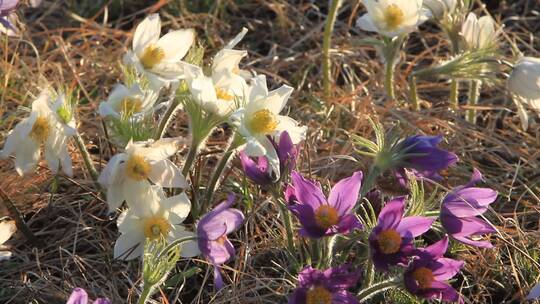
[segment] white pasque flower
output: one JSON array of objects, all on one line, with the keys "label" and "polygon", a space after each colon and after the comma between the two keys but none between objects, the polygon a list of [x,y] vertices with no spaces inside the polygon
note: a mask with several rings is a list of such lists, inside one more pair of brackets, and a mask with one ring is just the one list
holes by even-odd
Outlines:
[{"label": "white pasque flower", "polygon": [[176,153],[180,143],[179,139],[170,138],[156,141],[138,142],[134,142],[130,141],[127,145],[124,153],[117,154],[111,158],[99,177],[98,182],[102,185],[107,188],[107,202],[111,211],[116,210],[125,200],[130,207],[145,201],[149,194],[149,190],[152,183],[162,187],[173,188],[187,188],[187,182],[180,169],[172,162],[168,158]]},{"label": "white pasque flower", "polygon": [[41,145],[44,145],[44,157],[51,171],[56,174],[60,167],[66,175],[73,176],[72,162],[67,148],[70,137],[76,134],[75,123],[73,118],[63,95],[59,95],[54,103],[51,103],[49,92],[43,91],[37,99],[32,104],[32,108],[29,116],[18,123],[8,136],[3,149],[0,153],[0,158],[6,158],[13,154],[15,155],[15,169],[21,175],[34,169],[39,161],[41,153]]},{"label": "white pasque flower", "polygon": [[[4,221],[0,222],[0,246],[4,244],[6,241],[10,239],[12,235],[16,232],[16,227],[15,222],[11,220],[6,220],[8,221]],[[7,260],[12,257],[12,252],[4,250],[0,250],[0,261]]]},{"label": "white pasque flower", "polygon": [[293,144],[297,144],[305,138],[307,128],[304,126],[299,126],[298,122],[288,116],[284,116],[279,114],[285,106],[293,90],[290,86],[284,85],[274,91],[268,92],[266,78],[263,74],[253,78],[248,97],[248,101],[244,108],[237,110],[231,117],[232,122],[237,126],[238,132],[242,135],[246,142],[244,149],[245,154],[253,157],[266,156],[274,172],[279,175],[279,159],[272,143],[268,137],[273,137],[276,141],[283,131],[287,131],[291,138]]},{"label": "white pasque flower", "polygon": [[488,16],[484,16],[479,18],[473,13],[470,12],[462,26],[461,34],[465,42],[468,49],[479,49],[491,47],[495,46],[497,42],[497,37],[499,33],[495,27],[495,22],[492,17]]},{"label": "white pasque flower", "polygon": [[[152,186],[147,200],[136,205],[123,212],[118,218],[117,223],[118,229],[121,234],[115,243],[114,252],[114,258],[119,258],[127,260],[133,259],[142,255],[146,239],[156,240],[154,239],[164,238],[170,242],[179,239],[184,238],[195,237],[194,233],[186,230],[184,226],[180,225],[186,218],[190,212],[191,204],[188,197],[185,193],[172,197],[166,198],[162,189],[158,186]],[[190,240],[181,244],[180,254],[184,257],[193,257],[200,253],[196,240]]]},{"label": "white pasque flower", "polygon": [[132,48],[124,57],[124,62],[134,66],[137,71],[148,79],[153,88],[158,89],[172,81],[183,78],[184,76],[181,60],[188,52],[195,39],[195,31],[192,29],[187,29],[171,31],[160,38],[161,26],[160,18],[158,14],[151,14],[144,19],[137,27],[134,34]]},{"label": "white pasque flower", "polygon": [[522,122],[523,129],[528,129],[528,115],[523,105],[528,105],[533,109],[540,112],[540,59],[532,57],[523,57],[516,62],[507,82],[507,87],[518,107],[518,112]]},{"label": "white pasque flower", "polygon": [[243,50],[234,50],[233,48],[245,35],[248,30],[244,28],[238,35],[221,50],[217,53],[213,60],[211,78],[205,75],[202,68],[191,64],[184,64],[184,69],[189,87],[194,100],[198,103],[207,111],[221,116],[225,116],[229,114],[234,110],[242,106],[244,100],[247,94],[248,86],[244,77],[249,76],[249,72],[240,70],[239,63],[243,57],[247,56],[247,51]]},{"label": "white pasque flower", "polygon": [[364,31],[377,32],[387,37],[394,37],[414,31],[419,25],[427,20],[430,14],[428,10],[422,7],[422,0],[362,0],[367,10],[367,14],[365,14],[358,19],[356,25]]},{"label": "white pasque flower", "polygon": [[434,18],[439,19],[444,17],[445,15],[453,13],[456,8],[458,0],[423,0],[423,6],[429,9],[431,12]]},{"label": "white pasque flower", "polygon": [[158,94],[152,90],[145,90],[144,92],[138,84],[134,84],[129,88],[122,84],[117,84],[110,93],[106,102],[102,102],[99,107],[99,113],[101,117],[111,116],[115,118],[138,116],[147,112],[153,107],[157,99]]}]

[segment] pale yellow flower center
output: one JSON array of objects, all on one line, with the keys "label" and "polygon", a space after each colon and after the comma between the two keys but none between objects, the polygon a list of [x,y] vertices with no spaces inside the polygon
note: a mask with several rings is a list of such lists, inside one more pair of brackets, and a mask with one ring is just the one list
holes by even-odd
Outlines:
[{"label": "pale yellow flower center", "polygon": [[421,267],[417,269],[412,273],[412,276],[419,286],[420,289],[426,289],[430,288],[434,280],[435,282],[435,278],[431,269],[425,267]]},{"label": "pale yellow flower center", "polygon": [[151,166],[149,162],[142,156],[134,154],[129,157],[126,164],[126,175],[130,178],[137,181],[142,181],[148,179],[151,170]]},{"label": "pale yellow flower center", "polygon": [[141,99],[137,98],[135,98],[127,97],[120,102],[119,107],[117,110],[129,115],[136,113],[141,112],[143,103]]},{"label": "pale yellow flower center", "polygon": [[30,132],[30,137],[36,141],[38,142],[42,142],[46,141],[49,136],[51,131],[51,127],[47,118],[45,117],[39,116],[35,121]]},{"label": "pale yellow flower center", "polygon": [[380,251],[385,254],[390,254],[397,253],[401,247],[402,239],[400,234],[395,230],[393,229],[389,229],[382,232],[378,235],[378,243]]},{"label": "pale yellow flower center", "polygon": [[233,101],[234,99],[234,95],[228,94],[230,93],[226,90],[222,88],[216,87],[215,89],[217,98],[221,100],[229,101]]},{"label": "pale yellow flower center", "polygon": [[171,225],[167,219],[160,217],[154,216],[156,217],[151,217],[144,219],[144,233],[147,238],[154,240],[168,235],[171,229]]},{"label": "pale yellow flower center", "polygon": [[383,18],[385,23],[388,30],[394,30],[400,27],[404,21],[405,17],[404,13],[401,8],[397,5],[396,4],[392,4],[387,6],[384,12]]},{"label": "pale yellow flower center", "polygon": [[332,295],[330,291],[329,291],[325,288],[321,286],[317,286],[307,291],[306,298],[306,304],[332,304]]},{"label": "pale yellow flower center", "polygon": [[277,119],[275,114],[270,111],[265,109],[254,112],[253,116],[249,122],[249,127],[252,132],[258,134],[269,134],[275,131],[279,123]]},{"label": "pale yellow flower center", "polygon": [[333,207],[328,205],[321,205],[315,212],[315,219],[318,226],[324,229],[327,229],[337,224],[338,224],[339,219],[337,210]]},{"label": "pale yellow flower center", "polygon": [[150,69],[157,65],[158,64],[164,59],[165,55],[165,54],[164,50],[160,47],[153,44],[146,46],[142,54],[139,58],[139,59],[141,63],[146,69]]}]

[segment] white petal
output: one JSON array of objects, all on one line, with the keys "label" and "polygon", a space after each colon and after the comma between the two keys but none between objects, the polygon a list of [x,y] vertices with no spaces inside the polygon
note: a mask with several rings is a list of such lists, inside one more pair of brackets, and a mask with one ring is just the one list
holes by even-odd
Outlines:
[{"label": "white petal", "polygon": [[137,27],[133,39],[133,49],[137,55],[141,53],[147,45],[154,44],[158,41],[160,35],[161,27],[161,23],[160,18],[158,14],[151,14],[144,19]]},{"label": "white petal", "polygon": [[7,240],[11,238],[11,237],[16,231],[16,225],[14,221],[8,220],[9,221],[4,221],[0,222],[0,245],[4,244]]},{"label": "white petal", "polygon": [[252,137],[246,139],[246,144],[244,150],[245,153],[250,156],[254,157],[265,156],[267,151],[266,150],[266,149],[257,138]]},{"label": "white petal", "polygon": [[162,187],[171,188],[187,188],[188,184],[185,178],[182,174],[180,169],[173,163],[167,159],[163,159],[165,160],[158,161],[152,164],[151,170],[149,176],[150,180],[158,185]]},{"label": "white petal", "polygon": [[360,28],[362,30],[370,32],[379,32],[378,28],[375,25],[369,14],[365,14],[363,15],[357,19],[356,26]]},{"label": "white petal", "polygon": [[265,148],[266,152],[265,155],[272,170],[276,176],[277,179],[281,178],[280,177],[280,165],[279,158],[276,151],[274,146],[272,143],[268,138],[265,137],[260,139],[261,143]]},{"label": "white petal", "polygon": [[109,161],[99,176],[98,181],[102,186],[107,187],[113,183],[118,180],[120,165],[123,162],[127,159],[127,154],[121,153],[113,156]]},{"label": "white petal", "polygon": [[123,185],[123,193],[127,204],[131,207],[148,204],[152,199],[152,194],[150,188],[151,184],[147,181],[136,181],[129,178],[125,178]]},{"label": "white petal", "polygon": [[37,99],[32,102],[32,112],[34,112],[41,116],[41,115],[45,116],[50,114],[52,113],[50,101],[49,102],[50,96],[47,90],[43,90],[40,94]]},{"label": "white petal", "polygon": [[252,79],[252,81],[249,94],[249,102],[248,104],[259,99],[265,98],[268,94],[268,90],[267,86],[266,77],[265,75],[258,75]]},{"label": "white petal", "polygon": [[212,69],[214,73],[221,70],[225,70],[233,72],[234,70],[238,68],[239,64],[243,58],[247,56],[247,51],[243,50],[224,49],[217,53],[215,57],[212,65]]},{"label": "white petal", "polygon": [[26,140],[24,141],[19,141],[20,144],[17,146],[15,164],[16,171],[21,175],[29,172],[35,168],[39,160],[40,156],[40,145],[33,140]]},{"label": "white petal", "polygon": [[0,251],[0,261],[2,261],[9,260],[12,256],[12,252],[8,251]]},{"label": "white petal", "polygon": [[158,40],[157,45],[163,49],[165,53],[164,60],[168,62],[177,62],[181,60],[187,53],[191,47],[195,38],[195,31],[192,29],[186,29],[182,30],[177,30],[169,32]]},{"label": "white petal", "polygon": [[305,139],[307,130],[307,126],[299,126],[299,123],[295,120],[287,116],[279,116],[278,121],[279,119],[279,124],[277,128],[280,132],[287,131],[292,140],[293,144],[297,144]]},{"label": "white petal", "polygon": [[[182,257],[192,257],[196,256],[200,254],[200,250],[199,249],[196,241],[189,241],[182,243],[180,253]],[[196,237],[195,233],[186,230],[183,226],[179,225],[175,225],[171,232],[169,239],[171,241],[179,239],[191,237]]]},{"label": "white petal", "polygon": [[174,224],[178,224],[182,223],[189,214],[191,209],[191,203],[188,197],[185,193],[170,197],[162,201],[163,208],[167,209],[170,213],[169,217],[170,221]]},{"label": "white petal", "polygon": [[105,102],[101,102],[99,106],[98,112],[101,117],[104,117],[111,116],[118,119],[120,118],[120,114],[114,109],[112,108],[110,103]]},{"label": "white petal", "polygon": [[106,198],[108,206],[108,210],[109,212],[113,212],[117,210],[125,200],[123,184],[112,184],[107,187],[107,189]]},{"label": "white petal", "polygon": [[117,259],[130,260],[141,256],[144,250],[144,245],[145,239],[144,234],[139,231],[132,230],[126,233],[121,234],[117,240],[114,247],[114,258]]}]

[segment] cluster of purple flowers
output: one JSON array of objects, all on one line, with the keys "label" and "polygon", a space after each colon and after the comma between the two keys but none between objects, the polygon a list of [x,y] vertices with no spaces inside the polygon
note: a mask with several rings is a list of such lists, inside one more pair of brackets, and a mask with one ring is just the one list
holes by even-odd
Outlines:
[{"label": "cluster of purple flowers", "polygon": [[[447,281],[453,278],[463,266],[463,262],[444,257],[449,241],[448,236],[426,248],[416,248],[414,240],[430,230],[437,217],[406,216],[406,197],[398,197],[388,201],[379,213],[377,224],[369,232],[368,242],[371,260],[376,270],[386,273],[391,269],[402,269],[402,285],[410,293],[421,298],[463,303],[463,299]],[[284,196],[290,210],[296,217],[301,226],[298,232],[301,236],[311,239],[318,239],[338,234],[345,235],[365,229],[355,211],[362,185],[363,173],[359,171],[335,184],[326,197],[319,182],[307,179],[295,170],[297,150],[284,131],[279,143],[274,145],[279,156],[281,174],[290,172],[290,184],[285,185]],[[492,225],[480,217],[497,198],[497,192],[491,189],[474,187],[481,179],[481,174],[475,169],[471,181],[450,191],[443,199],[438,219],[449,236],[462,243],[483,248],[492,248],[491,242],[478,237],[497,232]],[[442,140],[442,136],[411,136],[400,141],[379,160],[383,170],[392,170],[403,183],[410,173],[419,179],[441,180],[440,172],[459,161],[457,155],[438,147]],[[299,273],[297,288],[289,298],[290,304],[311,303],[359,303],[347,289],[356,287],[361,273],[358,269],[350,270],[350,266],[340,266],[319,270],[308,266]],[[276,184],[277,180],[264,156],[255,161],[241,153],[241,160],[244,171],[251,180],[260,185]]]}]

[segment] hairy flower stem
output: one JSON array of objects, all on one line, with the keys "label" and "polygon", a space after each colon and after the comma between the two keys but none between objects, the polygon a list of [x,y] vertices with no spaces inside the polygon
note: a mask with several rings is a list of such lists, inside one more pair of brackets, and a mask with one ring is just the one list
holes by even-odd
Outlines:
[{"label": "hairy flower stem", "polygon": [[[469,106],[474,107],[477,105],[480,96],[481,88],[481,81],[476,80],[472,80],[471,83],[469,94],[468,103]],[[477,112],[475,109],[469,109],[467,112],[467,121],[472,124],[476,124]]]},{"label": "hairy flower stem", "polygon": [[[200,210],[198,210],[198,214],[201,214],[205,212],[207,207],[211,205],[213,198],[214,193],[218,187],[220,179],[225,170],[235,154],[237,149],[241,144],[241,137],[236,132],[233,139],[230,143],[225,153],[219,161],[212,175],[207,188],[204,200],[202,201],[202,205]],[[196,218],[196,214],[194,214],[195,219]]]},{"label": "hairy flower stem", "polygon": [[177,109],[180,104],[180,100],[177,98],[172,98],[171,103],[167,109],[167,110],[164,115],[160,121],[154,137],[155,140],[161,139],[164,135],[170,122],[174,116],[173,114],[175,113]]},{"label": "hairy flower stem", "polygon": [[332,34],[337,16],[337,13],[342,3],[342,0],[332,0],[331,3],[326,21],[323,39],[323,59],[322,63],[323,77],[323,88],[325,97],[329,97],[331,94],[331,69],[330,50]]},{"label": "hairy flower stem", "polygon": [[200,151],[201,141],[193,136],[190,148],[183,167],[182,172],[183,176],[187,176],[196,158],[199,151]]},{"label": "hairy flower stem", "polygon": [[154,288],[154,286],[145,285],[143,288],[143,290],[139,299],[138,304],[144,304],[148,301],[149,297],[153,294]]},{"label": "hairy flower stem", "polygon": [[42,240],[37,238],[27,225],[15,204],[0,187],[0,200],[4,205],[8,211],[11,217],[15,222],[17,229],[20,230],[28,241],[35,246],[40,247],[44,247],[44,244]]},{"label": "hairy flower stem", "polygon": [[409,80],[410,92],[410,98],[413,109],[417,111],[420,110],[418,98],[417,86],[417,82],[416,77],[412,76]]},{"label": "hairy flower stem", "polygon": [[80,134],[77,131],[77,133],[74,137],[77,147],[81,154],[83,158],[84,163],[92,179],[96,184],[97,187],[100,188],[98,183],[97,182],[99,175],[93,164],[92,160],[84,142],[84,141]]},{"label": "hairy flower stem", "polygon": [[394,78],[394,58],[387,58],[387,61],[385,65],[385,87],[387,95],[387,97],[391,99],[395,99]]},{"label": "hairy flower stem", "polygon": [[377,283],[366,288],[361,290],[357,295],[357,299],[361,302],[363,302],[371,298],[376,295],[385,291],[389,289],[397,287],[399,284],[399,278],[394,278],[381,282]]},{"label": "hairy flower stem", "polygon": [[450,97],[449,97],[451,108],[456,109],[460,108],[459,107],[459,84],[457,80],[453,79],[451,82],[450,89]]}]

